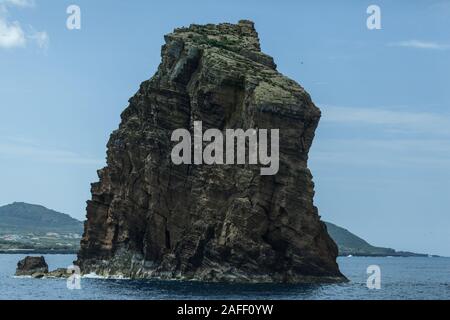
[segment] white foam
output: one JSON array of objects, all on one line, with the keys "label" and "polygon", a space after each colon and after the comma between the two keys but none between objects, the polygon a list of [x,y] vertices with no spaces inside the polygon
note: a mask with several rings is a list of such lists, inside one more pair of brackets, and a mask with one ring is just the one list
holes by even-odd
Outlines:
[{"label": "white foam", "polygon": [[82,276],[82,278],[95,279],[107,279],[107,277],[98,275],[94,272],[87,274]]},{"label": "white foam", "polygon": [[131,280],[131,278],[123,276],[124,275],[108,276],[104,276],[98,275],[94,272],[87,274],[82,276],[82,278],[90,279],[94,279],[117,280]]}]

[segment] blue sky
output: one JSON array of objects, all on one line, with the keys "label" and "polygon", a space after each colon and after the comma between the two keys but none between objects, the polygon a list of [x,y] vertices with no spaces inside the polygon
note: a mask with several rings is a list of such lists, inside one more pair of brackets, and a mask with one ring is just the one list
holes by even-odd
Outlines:
[{"label": "blue sky", "polygon": [[[91,182],[97,181],[96,170],[103,167],[108,136],[118,126],[121,112],[142,81],[152,77],[159,63],[163,35],[178,27],[196,23],[236,22],[241,19],[253,19],[260,36],[263,50],[274,57],[281,72],[299,82],[322,110],[323,116],[310,156],[310,165],[316,185],[316,203],[324,219],[344,226],[374,244],[404,250],[450,255],[450,1],[237,1],[174,1],[0,0],[0,168],[0,205],[20,201],[42,204],[83,220]],[[66,8],[71,4],[80,5],[82,15],[82,29],[69,31],[66,27]],[[367,30],[367,8],[372,3],[381,7],[382,30]]]}]

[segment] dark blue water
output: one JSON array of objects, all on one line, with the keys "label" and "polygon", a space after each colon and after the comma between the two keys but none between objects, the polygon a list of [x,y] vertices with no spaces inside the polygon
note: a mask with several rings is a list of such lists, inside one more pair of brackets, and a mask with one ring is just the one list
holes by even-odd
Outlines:
[{"label": "dark blue water", "polygon": [[[345,284],[309,285],[244,285],[212,284],[172,281],[143,281],[82,278],[81,282],[82,290],[68,290],[64,279],[43,279],[17,278],[13,276],[17,262],[25,256],[0,254],[0,299],[63,299],[67,300],[94,299],[203,299],[382,299],[450,299],[450,258],[371,258],[361,257],[339,258],[338,262],[342,271],[351,281]],[[378,265],[381,269],[381,289],[368,289],[366,284],[368,276],[366,270],[369,265]],[[72,255],[45,255],[50,269],[69,266],[76,257]]]}]

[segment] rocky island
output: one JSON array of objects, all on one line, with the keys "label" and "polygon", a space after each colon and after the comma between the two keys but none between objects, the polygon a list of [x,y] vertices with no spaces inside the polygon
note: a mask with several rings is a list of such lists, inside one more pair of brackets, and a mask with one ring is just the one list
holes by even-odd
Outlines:
[{"label": "rocky island", "polygon": [[42,278],[46,277],[59,278],[67,278],[74,272],[71,269],[59,268],[53,271],[49,272],[48,264],[46,262],[44,256],[28,256],[18,262],[16,271],[15,276],[30,276],[34,278]]},{"label": "rocky island", "polygon": [[[308,155],[321,114],[306,91],[297,83],[279,73],[272,57],[261,52],[258,35],[251,21],[241,21],[237,24],[197,25],[178,29],[165,36],[165,44],[162,49],[162,61],[154,77],[144,82],[121,116],[121,125],[111,135],[107,148],[107,166],[98,172],[100,181],[92,185],[92,198],[88,203],[85,227],[77,262],[83,272],[106,276],[124,276],[136,278],[185,279],[208,281],[243,282],[284,282],[289,283],[346,281],[337,264],[338,248],[328,234],[313,202],[314,186],[311,173],[307,167]],[[260,175],[260,167],[255,165],[174,165],[171,160],[172,132],[180,127],[192,132],[194,121],[202,121],[204,131],[213,127],[222,130],[243,128],[280,129],[279,170],[275,176]]]}]

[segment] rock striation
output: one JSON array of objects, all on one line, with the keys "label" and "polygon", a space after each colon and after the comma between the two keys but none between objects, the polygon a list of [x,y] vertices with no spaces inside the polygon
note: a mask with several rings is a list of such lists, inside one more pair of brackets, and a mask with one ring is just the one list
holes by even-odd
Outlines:
[{"label": "rock striation", "polygon": [[[252,21],[241,21],[237,24],[197,25],[178,29],[165,36],[165,44],[162,48],[162,61],[155,75],[143,83],[122,114],[120,127],[113,132],[107,146],[107,166],[98,172],[99,182],[92,184],[92,197],[87,206],[87,219],[77,262],[83,273],[95,273],[105,276],[123,276],[136,278],[185,279],[234,282],[287,282],[291,283],[345,281],[336,262],[338,251],[313,203],[314,185],[307,165],[308,155],[321,114],[306,91],[298,84],[279,73],[273,58],[261,52],[258,35]],[[224,129],[251,128],[280,129],[279,172],[272,176],[262,176],[258,165],[174,165],[171,160],[171,135],[174,130],[184,128],[192,132],[194,121],[202,121],[204,130],[212,128]]]}]

